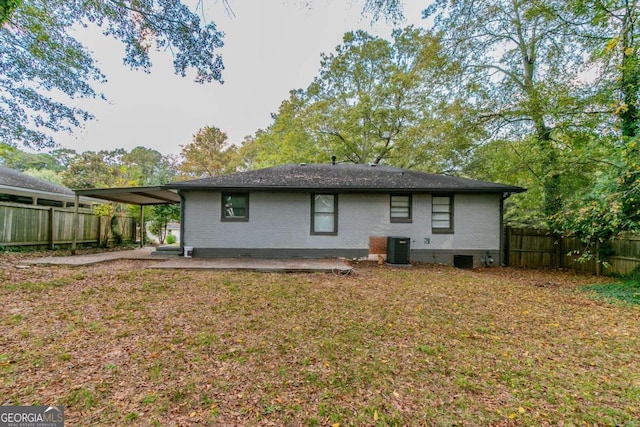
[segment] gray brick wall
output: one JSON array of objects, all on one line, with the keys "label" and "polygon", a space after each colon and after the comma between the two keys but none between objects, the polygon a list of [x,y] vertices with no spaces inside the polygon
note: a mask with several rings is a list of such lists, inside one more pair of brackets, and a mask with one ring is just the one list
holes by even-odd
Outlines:
[{"label": "gray brick wall", "polygon": [[470,250],[490,250],[495,251],[499,250],[500,224],[499,213],[500,195],[455,195],[454,200],[454,234],[431,234],[431,196],[427,194],[414,194],[413,199],[413,223],[390,223],[389,194],[365,193],[344,193],[339,195],[339,223],[337,236],[315,236],[310,234],[310,193],[255,192],[250,194],[250,220],[246,222],[221,222],[221,192],[191,191],[185,193],[185,229],[184,244],[198,248],[240,248],[333,249],[362,250],[368,248],[369,236],[410,236],[412,251],[465,249]]}]

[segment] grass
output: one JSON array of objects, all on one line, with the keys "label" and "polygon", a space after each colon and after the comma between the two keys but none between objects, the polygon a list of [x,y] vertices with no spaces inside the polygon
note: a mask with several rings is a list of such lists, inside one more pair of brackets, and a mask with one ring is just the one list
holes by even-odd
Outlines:
[{"label": "grass", "polygon": [[143,261],[122,261],[83,268],[34,267],[28,270],[5,268],[6,283],[0,289],[4,309],[0,313],[0,393],[7,404],[63,404],[68,425],[299,425],[303,426],[546,425],[638,425],[640,402],[639,307],[630,305],[614,305],[594,299],[580,289],[602,279],[562,272],[509,269],[458,270],[446,267],[418,266],[406,271],[372,265],[355,265],[356,275],[261,273],[145,270]]},{"label": "grass", "polygon": [[640,305],[640,278],[636,277],[630,278],[622,278],[620,282],[602,284],[598,285],[585,286],[585,290],[591,291],[599,298],[613,302],[621,302],[636,305]]}]

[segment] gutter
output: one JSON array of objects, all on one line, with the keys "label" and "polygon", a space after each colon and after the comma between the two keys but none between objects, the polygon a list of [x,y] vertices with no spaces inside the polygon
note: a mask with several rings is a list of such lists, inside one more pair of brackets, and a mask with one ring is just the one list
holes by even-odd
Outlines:
[{"label": "gutter", "polygon": [[245,192],[326,192],[353,193],[407,193],[442,194],[489,194],[502,193],[515,194],[526,190],[519,187],[493,188],[457,188],[453,187],[439,188],[428,188],[386,187],[359,187],[337,186],[252,186],[225,186],[195,185],[191,186],[185,185],[177,186],[168,185],[164,188],[179,191],[212,191]]}]

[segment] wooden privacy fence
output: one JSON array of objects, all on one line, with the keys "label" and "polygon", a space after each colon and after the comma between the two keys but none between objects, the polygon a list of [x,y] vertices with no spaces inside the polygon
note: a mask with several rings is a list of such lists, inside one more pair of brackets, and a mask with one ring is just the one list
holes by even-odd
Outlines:
[{"label": "wooden privacy fence", "polygon": [[[73,238],[73,224],[74,208],[47,207],[32,205],[25,205],[14,203],[0,203],[0,246],[46,246],[53,249],[56,245],[71,245]],[[77,240],[78,244],[99,243],[104,239],[105,228],[108,230],[106,222],[111,219],[95,215],[91,210],[81,209],[78,214],[78,229]],[[122,241],[134,241],[136,237],[136,223],[134,218],[128,217],[116,217],[117,223],[114,227],[122,236]]]},{"label": "wooden privacy fence", "polygon": [[[505,232],[505,252],[507,256],[507,265],[515,267],[527,267],[568,268],[587,273],[597,273],[595,259],[584,262],[578,261],[580,255],[574,255],[574,251],[584,251],[584,244],[579,239],[563,237],[553,234],[546,230],[527,228],[518,228],[506,227]],[[610,242],[610,249],[604,258],[609,265],[605,267],[601,267],[600,271],[605,274],[613,274],[628,275],[640,268],[640,236],[620,236]]]}]

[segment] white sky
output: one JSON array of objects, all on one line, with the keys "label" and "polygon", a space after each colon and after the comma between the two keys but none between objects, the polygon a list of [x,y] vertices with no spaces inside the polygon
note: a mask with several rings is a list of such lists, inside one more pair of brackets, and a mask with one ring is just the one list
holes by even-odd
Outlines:
[{"label": "white sky", "polygon": [[[79,30],[77,35],[93,53],[108,80],[108,84],[96,86],[106,94],[108,101],[94,100],[76,102],[97,116],[72,134],[60,133],[55,136],[60,145],[79,151],[122,148],[129,150],[139,145],[157,150],[163,154],[179,154],[181,145],[188,144],[199,129],[205,126],[215,126],[227,133],[230,142],[239,145],[245,137],[270,124],[270,116],[288,96],[290,90],[307,87],[318,73],[321,53],[331,53],[341,43],[344,32],[361,29],[382,37],[390,37],[391,27],[382,20],[371,28],[369,16],[361,17],[362,1],[318,0],[265,0],[253,1],[229,0],[236,17],[225,14],[222,1],[204,0],[212,8],[205,13],[225,34],[222,55],[225,66],[223,74],[224,84],[216,82],[203,85],[194,82],[192,77],[181,78],[173,73],[170,52],[154,54],[151,74],[130,70],[122,64],[124,49],[122,44],[102,36],[95,30]],[[405,2],[405,24],[423,25],[420,12],[429,4],[424,0]]]}]

